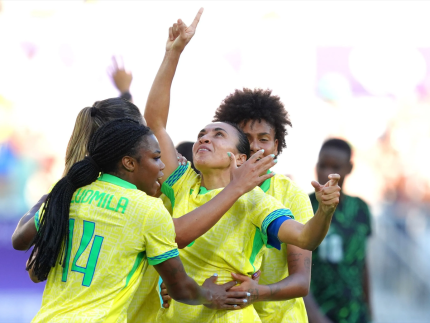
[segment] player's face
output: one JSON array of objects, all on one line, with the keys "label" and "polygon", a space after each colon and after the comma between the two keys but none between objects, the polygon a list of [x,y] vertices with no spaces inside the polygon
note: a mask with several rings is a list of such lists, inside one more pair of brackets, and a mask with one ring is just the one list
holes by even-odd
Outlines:
[{"label": "player's face", "polygon": [[341,178],[338,185],[342,187],[344,179],[351,171],[352,166],[349,160],[347,153],[339,149],[329,147],[321,150],[316,168],[319,183],[324,185],[328,180],[328,175],[336,173],[336,174],[340,174]]},{"label": "player's face", "polygon": [[228,124],[220,122],[216,122],[208,125],[199,132],[197,140],[193,147],[193,161],[195,166],[199,171],[204,172],[205,169],[224,169],[230,166],[230,159],[227,154],[229,151],[237,156],[238,152],[236,146],[238,142],[238,134],[237,129]]},{"label": "player's face", "polygon": [[264,156],[267,156],[271,154],[277,155],[278,153],[277,146],[278,148],[278,141],[275,137],[275,132],[269,123],[264,120],[250,120],[246,122],[239,125],[244,132],[246,134],[250,144],[251,155],[255,154],[258,150],[264,149]]},{"label": "player's face", "polygon": [[153,134],[148,136],[145,136],[139,149],[139,154],[140,158],[137,162],[134,172],[135,172],[136,185],[138,189],[143,191],[147,194],[151,196],[155,194],[160,187],[159,179],[164,175],[162,171],[165,167],[164,163],[160,160],[161,154],[160,148],[156,138]]}]

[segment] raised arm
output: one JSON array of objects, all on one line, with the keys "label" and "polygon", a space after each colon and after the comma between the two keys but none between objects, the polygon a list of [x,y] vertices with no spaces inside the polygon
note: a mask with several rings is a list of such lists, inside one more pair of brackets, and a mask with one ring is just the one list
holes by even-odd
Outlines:
[{"label": "raised arm", "polygon": [[340,190],[338,183],[341,175],[335,174],[329,175],[329,181],[324,186],[315,181],[311,182],[315,189],[317,199],[319,202],[319,207],[313,218],[304,225],[295,221],[285,221],[279,229],[278,234],[279,240],[287,244],[291,244],[303,249],[310,250],[314,250],[323,240],[327,233],[335,210],[339,202]]},{"label": "raised arm", "polygon": [[194,35],[201,16],[203,11],[202,7],[197,14],[192,24],[188,28],[180,19],[173,26],[169,28],[169,36],[166,45],[166,52],[164,58],[151,88],[146,105],[144,115],[148,125],[154,133],[159,142],[162,153],[162,160],[165,165],[165,169],[163,171],[164,175],[161,180],[163,183],[178,166],[176,151],[172,141],[166,130],[170,101],[170,92],[172,83],[181,54],[185,47]]},{"label": "raised arm", "polygon": [[12,245],[15,250],[19,250],[23,251],[29,249],[33,240],[37,233],[36,227],[34,221],[34,216],[36,212],[40,209],[41,205],[45,202],[47,195],[44,195],[20,220],[13,234],[11,239],[12,241]]}]

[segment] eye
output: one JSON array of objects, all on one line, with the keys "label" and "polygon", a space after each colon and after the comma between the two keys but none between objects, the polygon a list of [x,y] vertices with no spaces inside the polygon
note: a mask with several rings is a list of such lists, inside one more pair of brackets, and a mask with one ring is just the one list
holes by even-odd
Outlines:
[{"label": "eye", "polygon": [[269,140],[267,139],[262,138],[260,141],[265,142],[267,142]]},{"label": "eye", "polygon": [[204,135],[201,133],[199,133],[197,139],[198,137],[198,139],[202,137]]},{"label": "eye", "polygon": [[217,131],[216,136],[223,136],[223,133],[222,132],[218,132]]}]

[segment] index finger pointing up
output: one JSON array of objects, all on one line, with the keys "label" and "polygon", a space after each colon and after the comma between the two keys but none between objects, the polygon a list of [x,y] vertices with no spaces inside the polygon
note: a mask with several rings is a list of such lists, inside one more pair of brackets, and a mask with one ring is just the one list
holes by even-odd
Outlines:
[{"label": "index finger pointing up", "polygon": [[199,21],[204,9],[202,8],[200,8],[194,20],[191,25],[192,27],[196,28],[199,22]]}]

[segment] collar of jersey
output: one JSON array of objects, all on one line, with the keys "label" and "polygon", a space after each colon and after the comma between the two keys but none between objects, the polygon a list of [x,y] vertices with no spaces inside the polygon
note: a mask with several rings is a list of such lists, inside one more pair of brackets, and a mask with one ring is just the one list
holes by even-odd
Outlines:
[{"label": "collar of jersey", "polygon": [[100,181],[107,182],[124,188],[129,189],[137,189],[137,187],[133,184],[122,179],[113,175],[112,175],[104,173],[97,179]]},{"label": "collar of jersey", "polygon": [[[263,191],[265,193],[269,190],[271,181],[271,178],[266,179],[263,183],[262,183],[260,187]],[[270,169],[269,171],[268,169],[267,174],[271,173]]]}]

